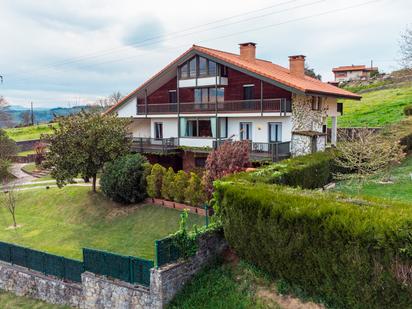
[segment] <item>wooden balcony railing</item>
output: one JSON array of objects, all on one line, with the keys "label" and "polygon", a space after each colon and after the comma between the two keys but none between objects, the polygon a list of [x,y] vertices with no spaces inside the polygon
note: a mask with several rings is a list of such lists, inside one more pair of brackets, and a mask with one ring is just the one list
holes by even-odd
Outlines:
[{"label": "wooden balcony railing", "polygon": [[137,104],[137,115],[154,114],[174,114],[179,112],[182,113],[203,113],[226,112],[232,113],[233,112],[291,112],[291,102],[285,99],[279,98],[280,99],[248,100],[237,100],[214,103],[205,103],[183,102],[178,105],[177,103],[142,104]]}]

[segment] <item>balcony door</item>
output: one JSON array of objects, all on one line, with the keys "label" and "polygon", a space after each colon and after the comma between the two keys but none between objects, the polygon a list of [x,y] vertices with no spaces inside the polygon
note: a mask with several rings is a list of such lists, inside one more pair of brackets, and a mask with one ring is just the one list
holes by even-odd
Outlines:
[{"label": "balcony door", "polygon": [[155,134],[155,139],[163,139],[163,123],[159,122],[155,122],[154,124]]}]

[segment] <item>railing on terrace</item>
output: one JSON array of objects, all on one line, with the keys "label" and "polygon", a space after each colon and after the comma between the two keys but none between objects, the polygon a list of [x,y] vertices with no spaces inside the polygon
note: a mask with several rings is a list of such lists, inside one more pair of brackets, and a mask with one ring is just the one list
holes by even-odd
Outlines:
[{"label": "railing on terrace", "polygon": [[291,102],[285,99],[280,98],[278,99],[236,100],[226,101],[215,103],[199,103],[191,102],[171,103],[147,104],[138,104],[137,109],[137,115],[154,114],[174,114],[179,112],[182,113],[203,113],[226,112],[232,113],[233,112],[276,112],[287,113],[291,112]]},{"label": "railing on terrace", "polygon": [[[251,157],[257,159],[270,159],[274,162],[290,157],[290,142],[282,142],[266,143],[254,142],[250,141],[249,146]],[[232,142],[232,140],[224,139],[218,140],[213,142],[213,148],[217,148],[221,145],[226,142]]]},{"label": "railing on terrace", "polygon": [[138,152],[151,152],[149,151],[167,153],[167,152],[175,150],[178,145],[178,138],[166,138],[160,139],[140,137],[132,137],[132,150]]}]

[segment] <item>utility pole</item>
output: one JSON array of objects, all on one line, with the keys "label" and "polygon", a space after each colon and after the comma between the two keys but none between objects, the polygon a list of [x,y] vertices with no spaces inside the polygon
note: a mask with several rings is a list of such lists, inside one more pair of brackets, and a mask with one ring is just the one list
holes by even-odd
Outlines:
[{"label": "utility pole", "polygon": [[33,102],[31,102],[31,122],[33,126],[34,124],[34,117],[33,106]]}]

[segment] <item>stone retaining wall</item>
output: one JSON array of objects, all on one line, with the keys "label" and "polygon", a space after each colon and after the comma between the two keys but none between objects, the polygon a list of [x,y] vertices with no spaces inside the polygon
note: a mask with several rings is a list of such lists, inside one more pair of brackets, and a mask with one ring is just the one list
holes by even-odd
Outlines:
[{"label": "stone retaining wall", "polygon": [[162,309],[182,288],[197,272],[223,252],[228,246],[223,236],[223,232],[219,231],[205,234],[199,237],[199,248],[197,254],[187,260],[151,269],[150,287],[135,285],[87,272],[82,273],[82,283],[67,282],[18,266],[0,261],[0,289],[15,293],[20,296],[26,296],[42,300],[50,303],[88,309],[93,308],[104,309],[119,308],[153,309]]}]

